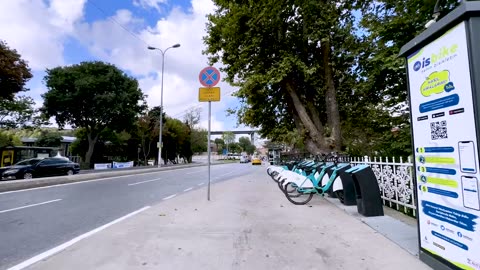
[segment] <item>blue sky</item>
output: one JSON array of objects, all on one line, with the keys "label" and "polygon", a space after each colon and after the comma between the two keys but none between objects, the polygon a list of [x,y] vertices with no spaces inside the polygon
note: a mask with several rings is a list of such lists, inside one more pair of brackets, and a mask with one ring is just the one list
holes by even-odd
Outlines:
[{"label": "blue sky", "polygon": [[[39,107],[42,103],[41,94],[47,91],[43,83],[44,70],[55,66],[72,64],[90,60],[99,60],[113,63],[139,80],[141,88],[148,96],[148,102],[150,106],[160,105],[160,86],[161,56],[159,52],[147,50],[148,45],[165,48],[177,43],[181,44],[180,48],[172,49],[167,52],[165,62],[164,99],[165,111],[170,115],[180,119],[189,107],[202,107],[202,117],[201,126],[207,127],[207,103],[198,103],[198,72],[207,65],[207,58],[200,53],[204,48],[202,38],[205,34],[206,15],[214,11],[214,6],[211,0],[16,0],[0,2],[0,36],[13,48],[17,49],[33,70],[34,77],[28,84],[30,91],[24,94],[34,97]],[[236,90],[222,81],[220,85],[223,94],[222,102],[212,103],[212,130],[223,130],[244,129],[236,126],[236,119],[232,116],[227,117],[225,111],[228,107],[236,107],[239,103],[228,94]]]}]

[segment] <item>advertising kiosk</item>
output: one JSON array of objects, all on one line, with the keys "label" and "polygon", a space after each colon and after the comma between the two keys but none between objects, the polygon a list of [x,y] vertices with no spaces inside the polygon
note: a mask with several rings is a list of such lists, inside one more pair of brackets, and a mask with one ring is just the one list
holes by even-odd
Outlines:
[{"label": "advertising kiosk", "polygon": [[480,168],[479,164],[480,102],[480,1],[466,1],[440,20],[432,24],[422,33],[403,47],[400,54],[407,59],[407,72],[409,84],[409,96],[414,158],[414,174],[418,215],[420,259],[436,270],[447,269],[480,269],[480,201],[479,190]]}]

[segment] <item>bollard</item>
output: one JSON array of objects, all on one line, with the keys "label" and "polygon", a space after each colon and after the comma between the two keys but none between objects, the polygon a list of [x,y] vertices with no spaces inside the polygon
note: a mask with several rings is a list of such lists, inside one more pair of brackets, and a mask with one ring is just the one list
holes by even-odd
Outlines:
[{"label": "bollard", "polygon": [[383,205],[377,180],[373,171],[368,165],[360,165],[356,170],[351,173],[353,180],[356,195],[357,207],[358,213],[366,217],[380,216],[384,216]]}]

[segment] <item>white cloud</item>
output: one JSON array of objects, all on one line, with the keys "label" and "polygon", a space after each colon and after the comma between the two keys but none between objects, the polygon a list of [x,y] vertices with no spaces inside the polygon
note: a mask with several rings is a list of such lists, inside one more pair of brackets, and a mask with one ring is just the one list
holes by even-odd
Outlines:
[{"label": "white cloud", "polygon": [[149,8],[153,8],[160,12],[161,10],[161,9],[160,5],[163,4],[167,3],[167,0],[134,0],[133,3],[134,6],[141,7],[148,9]]},{"label": "white cloud", "polygon": [[[142,18],[137,17],[129,10],[124,9],[116,10],[112,18],[105,18],[91,22],[83,21],[86,0],[0,0],[0,37],[6,40],[11,47],[18,50],[34,70],[43,70],[48,67],[66,64],[63,58],[64,45],[68,38],[72,38],[88,49],[94,58],[112,63],[139,78],[140,87],[148,97],[149,106],[160,106],[160,100],[162,56],[160,52],[148,50],[147,45],[164,49],[177,43],[182,44],[180,48],[169,49],[165,58],[164,87],[164,106],[167,114],[181,119],[188,107],[199,106],[203,108],[201,126],[207,128],[206,124],[208,108],[206,103],[198,103],[198,72],[207,65],[207,57],[201,54],[204,47],[203,38],[206,34],[205,26],[207,21],[206,15],[213,12],[215,7],[211,0],[191,0],[191,7],[187,10],[175,7],[153,25],[147,26]],[[235,89],[221,81],[220,86],[223,94],[221,102],[212,103],[212,130],[228,128],[236,123],[235,117],[229,117],[226,124],[219,120],[224,118],[227,105],[236,99],[229,94]],[[166,1],[162,0],[133,0],[134,5],[159,9]],[[40,92],[43,86],[35,86],[32,90]]]},{"label": "white cloud", "polygon": [[83,15],[83,10],[86,0],[53,0],[49,1],[39,0],[16,0],[14,1],[0,1],[0,37],[6,41],[11,48],[17,49],[24,59],[28,61],[30,67],[34,70],[43,70],[46,68],[64,64],[63,54],[64,48],[64,43],[69,34],[74,30],[74,26]]},{"label": "white cloud", "polygon": [[[139,82],[142,89],[148,96],[148,106],[160,106],[162,54],[159,50],[148,50],[146,46],[153,46],[163,50],[177,43],[181,44],[180,48],[171,48],[165,54],[164,89],[163,101],[166,113],[171,116],[179,118],[183,117],[182,113],[192,106],[199,106],[203,108],[202,119],[207,119],[207,105],[198,103],[198,89],[201,85],[198,81],[198,75],[201,69],[207,65],[207,57],[201,53],[204,48],[203,37],[206,33],[205,26],[207,21],[206,14],[213,12],[215,7],[211,0],[192,0],[190,9],[186,11],[179,8],[174,8],[154,25],[141,28],[141,19],[134,17],[130,11],[124,10],[119,11],[110,19],[106,18],[92,23],[83,23],[78,29],[76,36],[96,57],[112,63],[136,76],[140,76]],[[227,84],[219,83],[223,96],[221,102],[212,104],[212,115],[225,114],[226,103],[235,99],[229,95],[235,89]],[[128,29],[139,38],[134,37],[114,22],[121,22],[122,26]],[[160,1],[152,1],[158,4]],[[232,117],[232,121],[237,121]]]}]

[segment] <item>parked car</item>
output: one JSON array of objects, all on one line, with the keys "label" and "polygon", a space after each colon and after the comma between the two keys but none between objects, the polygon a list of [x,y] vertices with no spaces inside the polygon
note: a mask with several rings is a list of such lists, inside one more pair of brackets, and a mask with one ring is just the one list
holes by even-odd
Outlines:
[{"label": "parked car", "polygon": [[54,176],[67,175],[71,175],[79,173],[80,169],[80,165],[67,159],[52,157],[54,158],[34,158],[21,161],[12,166],[1,168],[0,172],[2,175],[1,180],[17,179],[28,179],[42,177]]}]

